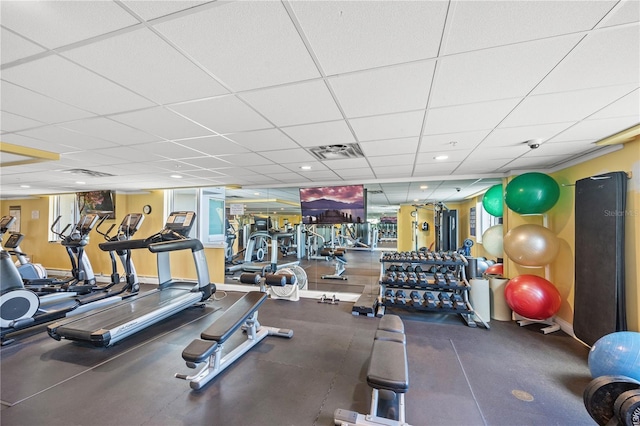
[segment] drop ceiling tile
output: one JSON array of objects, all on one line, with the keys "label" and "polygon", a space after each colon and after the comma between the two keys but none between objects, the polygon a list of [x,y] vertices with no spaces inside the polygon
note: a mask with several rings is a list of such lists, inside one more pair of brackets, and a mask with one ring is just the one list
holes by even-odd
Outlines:
[{"label": "drop ceiling tile", "polygon": [[240,167],[227,167],[214,170],[220,174],[221,172],[224,176],[239,177],[256,176],[261,175],[255,171],[250,168]]},{"label": "drop ceiling tile", "polygon": [[[266,178],[273,174],[280,173],[289,173],[289,170],[282,166],[278,164],[267,164],[263,158],[260,163],[258,156],[251,156],[252,164],[250,170],[259,174],[261,174]],[[238,157],[231,160],[238,164],[244,164],[241,157]]]},{"label": "drop ceiling tile", "polygon": [[563,37],[517,44],[447,57],[440,59],[431,101],[430,107],[438,107],[501,99],[522,97],[528,94],[563,58],[580,40],[580,34]]},{"label": "drop ceiling tile", "polygon": [[137,20],[114,2],[90,1],[1,1],[2,25],[13,30],[34,41],[49,48],[59,47],[137,24]]},{"label": "drop ceiling tile", "polygon": [[[310,182],[329,181],[334,181],[336,178],[336,173],[326,170],[319,171],[300,171],[300,174],[307,178]],[[340,173],[343,171],[341,169]]]},{"label": "drop ceiling tile", "polygon": [[597,119],[621,117],[629,116],[640,117],[640,90],[637,89],[632,92],[617,100],[589,117],[589,119]]},{"label": "drop ceiling tile", "polygon": [[8,112],[0,111],[0,118],[1,132],[3,133],[17,131],[27,129],[44,125],[45,123],[28,118]]},{"label": "drop ceiling tile", "polygon": [[504,127],[512,127],[576,121],[582,120],[595,112],[633,90],[636,86],[628,85],[623,85],[556,93],[532,96],[527,97],[499,126]]},{"label": "drop ceiling tile", "polygon": [[376,178],[374,174],[370,167],[366,167],[354,168],[342,168],[338,170],[335,170],[335,173],[341,178],[345,180],[356,179],[360,181]]},{"label": "drop ceiling tile", "polygon": [[401,168],[396,167],[398,166],[378,166],[372,168],[377,178],[402,178],[411,177],[413,171],[411,167]]},{"label": "drop ceiling tile", "polygon": [[625,1],[618,4],[619,7],[607,16],[597,27],[607,27],[619,25],[636,22],[640,21],[640,2],[636,1]]},{"label": "drop ceiling tile", "polygon": [[476,160],[472,157],[471,157],[461,163],[459,167],[459,171],[467,175],[479,174],[478,175],[495,173],[498,170],[505,166],[513,160],[498,159],[494,159]]},{"label": "drop ceiling tile", "polygon": [[209,1],[187,1],[189,0],[171,1],[164,0],[162,1],[150,1],[146,0],[142,1],[127,1],[122,2],[142,18],[147,21],[197,6]]},{"label": "drop ceiling tile", "polygon": [[630,83],[636,86],[640,85],[640,24],[621,28],[616,28],[590,33],[541,83],[533,92],[533,94],[540,94]]},{"label": "drop ceiling tile", "polygon": [[520,143],[515,143],[510,146],[502,146],[495,148],[486,148],[482,145],[471,153],[470,152],[469,158],[473,159],[474,161],[479,160],[504,159],[511,159],[516,158],[527,153],[531,150],[526,143],[518,142]]},{"label": "drop ceiling tile", "polygon": [[162,107],[158,107],[149,109],[127,113],[115,115],[109,118],[153,135],[167,139],[182,139],[192,137],[207,136],[212,135],[210,131]]},{"label": "drop ceiling tile", "polygon": [[304,147],[313,147],[323,145],[327,145],[351,143],[356,142],[346,123],[344,120],[330,122],[320,123],[281,128],[282,130],[300,145]]},{"label": "drop ceiling tile", "polygon": [[194,166],[198,168],[209,169],[213,169],[227,167],[231,166],[230,162],[225,159],[211,156],[199,156],[201,157],[189,158],[185,158],[181,160],[183,162],[189,165]]},{"label": "drop ceiling tile", "polygon": [[290,5],[325,73],[329,75],[434,57],[437,55],[448,4],[440,1],[427,2],[291,2]]},{"label": "drop ceiling tile", "polygon": [[262,151],[282,149],[293,148],[297,148],[299,145],[294,142],[278,129],[265,129],[267,130],[262,130],[238,133],[231,134],[227,134],[226,137],[253,151],[261,150]]},{"label": "drop ceiling tile", "polygon": [[3,65],[11,62],[20,59],[39,53],[44,52],[44,48],[25,39],[4,28],[0,28],[0,48],[1,46],[0,60]]},{"label": "drop ceiling tile", "polygon": [[[249,167],[252,169],[256,169],[255,165],[256,166],[270,166],[274,164],[273,162],[268,159],[264,156],[256,153],[244,153],[246,154],[228,155],[220,156],[221,159],[228,163],[225,167],[238,166]],[[282,168],[277,170],[283,170]]]},{"label": "drop ceiling tile", "polygon": [[361,118],[351,119],[350,122],[359,140],[364,141],[370,140],[391,139],[417,136],[420,134],[422,123],[424,116],[424,111],[409,112]]},{"label": "drop ceiling tile", "polygon": [[140,151],[128,146],[119,146],[111,148],[97,149],[93,150],[94,155],[100,156],[105,155],[117,158],[122,160],[133,161],[142,159]]},{"label": "drop ceiling tile", "polygon": [[301,148],[296,149],[278,150],[273,151],[261,152],[262,156],[276,163],[280,164],[303,163],[315,162],[316,158],[307,151]]},{"label": "drop ceiling tile", "polygon": [[367,159],[363,158],[353,158],[349,159],[344,159],[325,161],[323,163],[327,167],[332,170],[337,171],[348,168],[352,168],[356,169],[361,168],[368,167]]},{"label": "drop ceiling tile", "polygon": [[159,137],[152,135],[115,121],[108,118],[100,117],[91,118],[69,122],[59,125],[61,127],[91,136],[101,138],[121,145],[125,145],[159,141]]},{"label": "drop ceiling tile", "polygon": [[152,106],[151,102],[93,73],[58,56],[50,56],[3,70],[2,75],[5,80],[27,87],[37,92],[82,109],[99,114],[107,114],[125,110],[130,110]]},{"label": "drop ceiling tile", "polygon": [[187,175],[200,178],[215,179],[221,179],[225,177],[227,175],[216,170],[202,169],[204,170],[196,170],[186,173]]},{"label": "drop ceiling tile", "polygon": [[631,116],[625,117],[593,120],[585,120],[566,130],[549,141],[550,142],[578,141],[581,140],[599,140],[615,134],[624,129],[629,128],[640,123],[640,118]]},{"label": "drop ceiling tile", "polygon": [[[284,183],[298,183],[305,180],[304,179],[303,177],[296,173],[289,172],[287,173],[274,173],[269,175],[270,178]],[[271,207],[268,209],[271,210]]]},{"label": "drop ceiling tile", "polygon": [[25,117],[45,122],[51,124],[93,116],[94,114],[60,102],[2,80],[0,86],[2,110]]},{"label": "drop ceiling tile", "polygon": [[442,53],[447,54],[468,51],[567,34],[592,29],[615,4],[615,1],[508,1],[457,1],[451,3],[449,23],[443,44]]},{"label": "drop ceiling tile", "polygon": [[234,2],[156,25],[157,29],[233,89],[237,91],[270,86],[319,77],[319,73],[290,19],[283,5],[279,2]]},{"label": "drop ceiling tile", "polygon": [[234,96],[224,96],[222,97],[192,102],[171,106],[170,109],[220,134],[270,128],[274,126],[249,107],[244,103]]},{"label": "drop ceiling tile", "polygon": [[22,135],[33,138],[42,140],[49,143],[54,143],[67,146],[79,150],[86,150],[117,146],[114,142],[109,142],[103,139],[94,138],[77,132],[72,131],[56,126],[46,126],[21,132]]},{"label": "drop ceiling tile", "polygon": [[179,144],[208,155],[216,155],[236,154],[247,153],[250,151],[244,147],[229,140],[221,136],[209,136],[207,137],[175,141]]},{"label": "drop ceiling tile", "polygon": [[[74,149],[64,145],[32,138],[19,133],[8,133],[2,135],[2,142],[10,143],[16,145],[58,153],[73,151]],[[23,166],[18,167],[12,167],[11,170],[21,170]],[[3,168],[2,172],[4,175],[5,171]]]},{"label": "drop ceiling tile", "polygon": [[[464,150],[453,150],[434,152],[422,152],[417,154],[416,164],[428,164],[437,165],[441,163],[460,162],[466,159],[472,151],[471,149],[466,149]],[[441,156],[446,156],[447,158],[443,160],[438,160],[434,157],[438,157]]]},{"label": "drop ceiling tile", "polygon": [[141,155],[151,156],[153,158],[161,157],[174,160],[179,159],[202,157],[201,153],[176,143],[163,141],[164,142],[159,142],[140,144],[138,144],[131,147],[142,153]]},{"label": "drop ceiling tile", "polygon": [[596,148],[597,148],[592,139],[588,140],[584,140],[558,143],[548,142],[544,143],[537,149],[529,151],[526,156],[527,158],[534,157],[550,157],[557,156],[561,157],[569,155],[581,155]]},{"label": "drop ceiling tile", "polygon": [[522,145],[527,141],[534,139],[539,139],[545,141],[558,134],[571,126],[575,122],[564,122],[557,123],[516,127],[501,127],[493,130],[481,144],[481,149],[491,149],[496,147],[500,147]]},{"label": "drop ceiling tile", "polygon": [[201,170],[203,168],[196,166],[192,165],[179,160],[174,159],[166,159],[154,162],[154,164],[165,171],[162,177],[168,177],[172,174],[180,175],[189,171],[197,170]]},{"label": "drop ceiling tile", "polygon": [[[77,152],[62,153],[61,158],[66,162],[72,161],[76,164],[75,168],[91,169],[96,166],[103,166],[107,165],[118,164],[120,160],[118,158],[109,156],[99,156],[91,151],[75,151]],[[90,177],[77,174],[74,180],[79,181],[87,181]]]},{"label": "drop ceiling tile", "polygon": [[502,100],[490,101],[458,106],[445,107],[429,109],[424,134],[427,135],[474,131],[479,130],[492,129],[515,107],[520,100],[519,98]]},{"label": "drop ceiling tile", "polygon": [[433,135],[423,135],[420,147],[420,152],[435,152],[462,149],[474,149],[490,132],[490,130],[483,130],[481,131],[464,132],[454,133],[449,133]]},{"label": "drop ceiling tile", "polygon": [[336,76],[328,80],[334,91],[343,110],[348,118],[382,114],[426,108],[432,78],[435,65],[435,61],[424,61],[420,62]]},{"label": "drop ceiling tile", "polygon": [[376,170],[380,166],[395,166],[401,169],[407,168],[411,169],[416,159],[416,154],[402,154],[398,155],[395,151],[393,151],[384,156],[368,157],[369,162],[372,167]]},{"label": "drop ceiling tile", "polygon": [[360,142],[359,144],[366,157],[381,156],[385,156],[389,154],[391,149],[394,154],[416,154],[418,143],[418,137],[410,137],[412,138],[388,139],[376,141]]},{"label": "drop ceiling tile", "polygon": [[514,171],[516,175],[518,170],[524,170],[529,171],[531,170],[544,172],[551,165],[565,161],[571,157],[570,155],[563,157],[554,155],[549,157],[532,157],[524,156],[514,160],[499,169],[501,171]]},{"label": "drop ceiling tile", "polygon": [[277,126],[285,126],[342,119],[342,116],[325,83],[321,80],[312,81],[266,89],[246,93],[239,95]]},{"label": "drop ceiling tile", "polygon": [[144,28],[139,30],[127,33],[64,52],[63,55],[101,75],[124,86],[141,95],[158,103],[163,104],[203,98],[228,93],[220,84],[160,38],[148,29]]}]

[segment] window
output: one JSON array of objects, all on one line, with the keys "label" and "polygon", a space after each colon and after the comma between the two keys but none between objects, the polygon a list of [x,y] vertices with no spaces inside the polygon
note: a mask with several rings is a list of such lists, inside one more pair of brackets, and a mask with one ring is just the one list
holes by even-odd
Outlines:
[{"label": "window", "polygon": [[79,213],[76,201],[76,194],[62,194],[49,197],[49,232],[48,241],[53,242],[61,240],[60,236],[50,230],[52,226],[58,217],[60,218],[53,230],[58,233],[61,233],[62,231],[69,232],[71,227],[78,222],[79,217]]},{"label": "window", "polygon": [[484,208],[481,201],[476,204],[476,243],[482,243],[482,236],[484,232],[492,226],[502,223],[502,218],[493,216],[488,213]]},{"label": "window", "polygon": [[177,189],[165,191],[165,208],[166,206],[165,218],[171,211],[194,211],[197,215],[196,223],[190,232],[189,238],[198,238],[205,246],[210,245],[219,245],[224,243],[225,239],[225,188],[189,188],[187,189]]}]

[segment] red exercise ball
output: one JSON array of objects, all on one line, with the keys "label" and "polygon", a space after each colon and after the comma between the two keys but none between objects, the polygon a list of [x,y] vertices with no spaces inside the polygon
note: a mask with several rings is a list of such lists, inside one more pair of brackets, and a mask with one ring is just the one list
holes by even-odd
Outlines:
[{"label": "red exercise ball", "polygon": [[550,282],[544,278],[533,275],[520,275],[510,280],[505,287],[505,298],[507,303],[512,310],[518,314],[526,318],[536,320],[543,320],[551,317],[556,314],[560,307],[561,303],[561,295],[555,286]]},{"label": "red exercise ball", "polygon": [[490,266],[486,269],[484,273],[490,275],[503,275],[503,264],[501,263],[497,263],[495,264]]}]

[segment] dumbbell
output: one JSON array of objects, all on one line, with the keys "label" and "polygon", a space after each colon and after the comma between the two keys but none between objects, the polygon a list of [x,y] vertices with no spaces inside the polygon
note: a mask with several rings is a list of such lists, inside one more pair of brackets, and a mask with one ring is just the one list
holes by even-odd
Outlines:
[{"label": "dumbbell", "polygon": [[635,426],[640,424],[640,389],[637,389],[624,392],[617,397],[614,404],[614,415],[616,415],[621,425],[631,425]]},{"label": "dumbbell", "polygon": [[452,301],[453,307],[453,308],[457,310],[460,309],[466,309],[466,307],[463,299],[461,295],[455,293],[450,296],[450,300]]},{"label": "dumbbell", "polygon": [[436,303],[435,298],[432,292],[426,292],[423,294],[423,298],[425,301],[425,306],[429,308],[435,308],[437,307]]},{"label": "dumbbell", "polygon": [[412,306],[416,307],[420,307],[421,305],[421,297],[419,292],[415,290],[414,290],[410,292],[409,296],[411,300],[412,304]]},{"label": "dumbbell", "polygon": [[406,304],[406,295],[404,290],[400,289],[398,289],[395,294],[396,302],[394,303],[404,305]]},{"label": "dumbbell", "polygon": [[417,277],[416,273],[412,272],[408,274],[406,282],[407,284],[411,284],[413,285],[417,284]]},{"label": "dumbbell", "polygon": [[419,273],[423,272],[422,267],[420,265],[416,265],[414,268],[414,272]]},{"label": "dumbbell", "polygon": [[440,307],[446,309],[453,309],[453,304],[449,297],[443,294],[444,293],[440,293],[438,294],[438,298],[440,301]]},{"label": "dumbbell", "polygon": [[394,293],[392,289],[386,289],[384,295],[385,301],[392,303],[394,303]]},{"label": "dumbbell", "polygon": [[639,424],[638,420],[640,417],[640,382],[629,377],[610,375],[605,376],[600,376],[592,380],[584,390],[583,397],[585,407],[590,415],[597,424],[603,426],[622,426]]},{"label": "dumbbell", "polygon": [[434,276],[434,285],[439,286],[446,286],[447,283],[446,282],[443,274],[441,273],[435,273]]},{"label": "dumbbell", "polygon": [[426,274],[422,272],[418,274],[418,284],[422,287],[426,287],[428,284],[428,279]]}]

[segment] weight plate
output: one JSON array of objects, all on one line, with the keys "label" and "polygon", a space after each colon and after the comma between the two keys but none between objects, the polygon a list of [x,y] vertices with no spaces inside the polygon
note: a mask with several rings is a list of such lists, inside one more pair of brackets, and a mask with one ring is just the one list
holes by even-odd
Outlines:
[{"label": "weight plate", "polygon": [[625,391],[615,400],[614,407],[614,412],[618,417],[622,425],[629,426],[640,426],[640,389]]},{"label": "weight plate", "polygon": [[631,390],[640,389],[640,382],[625,376],[601,376],[591,381],[585,389],[583,396],[585,407],[590,415],[599,425],[604,426],[614,417],[614,405],[617,398],[624,392]]}]

